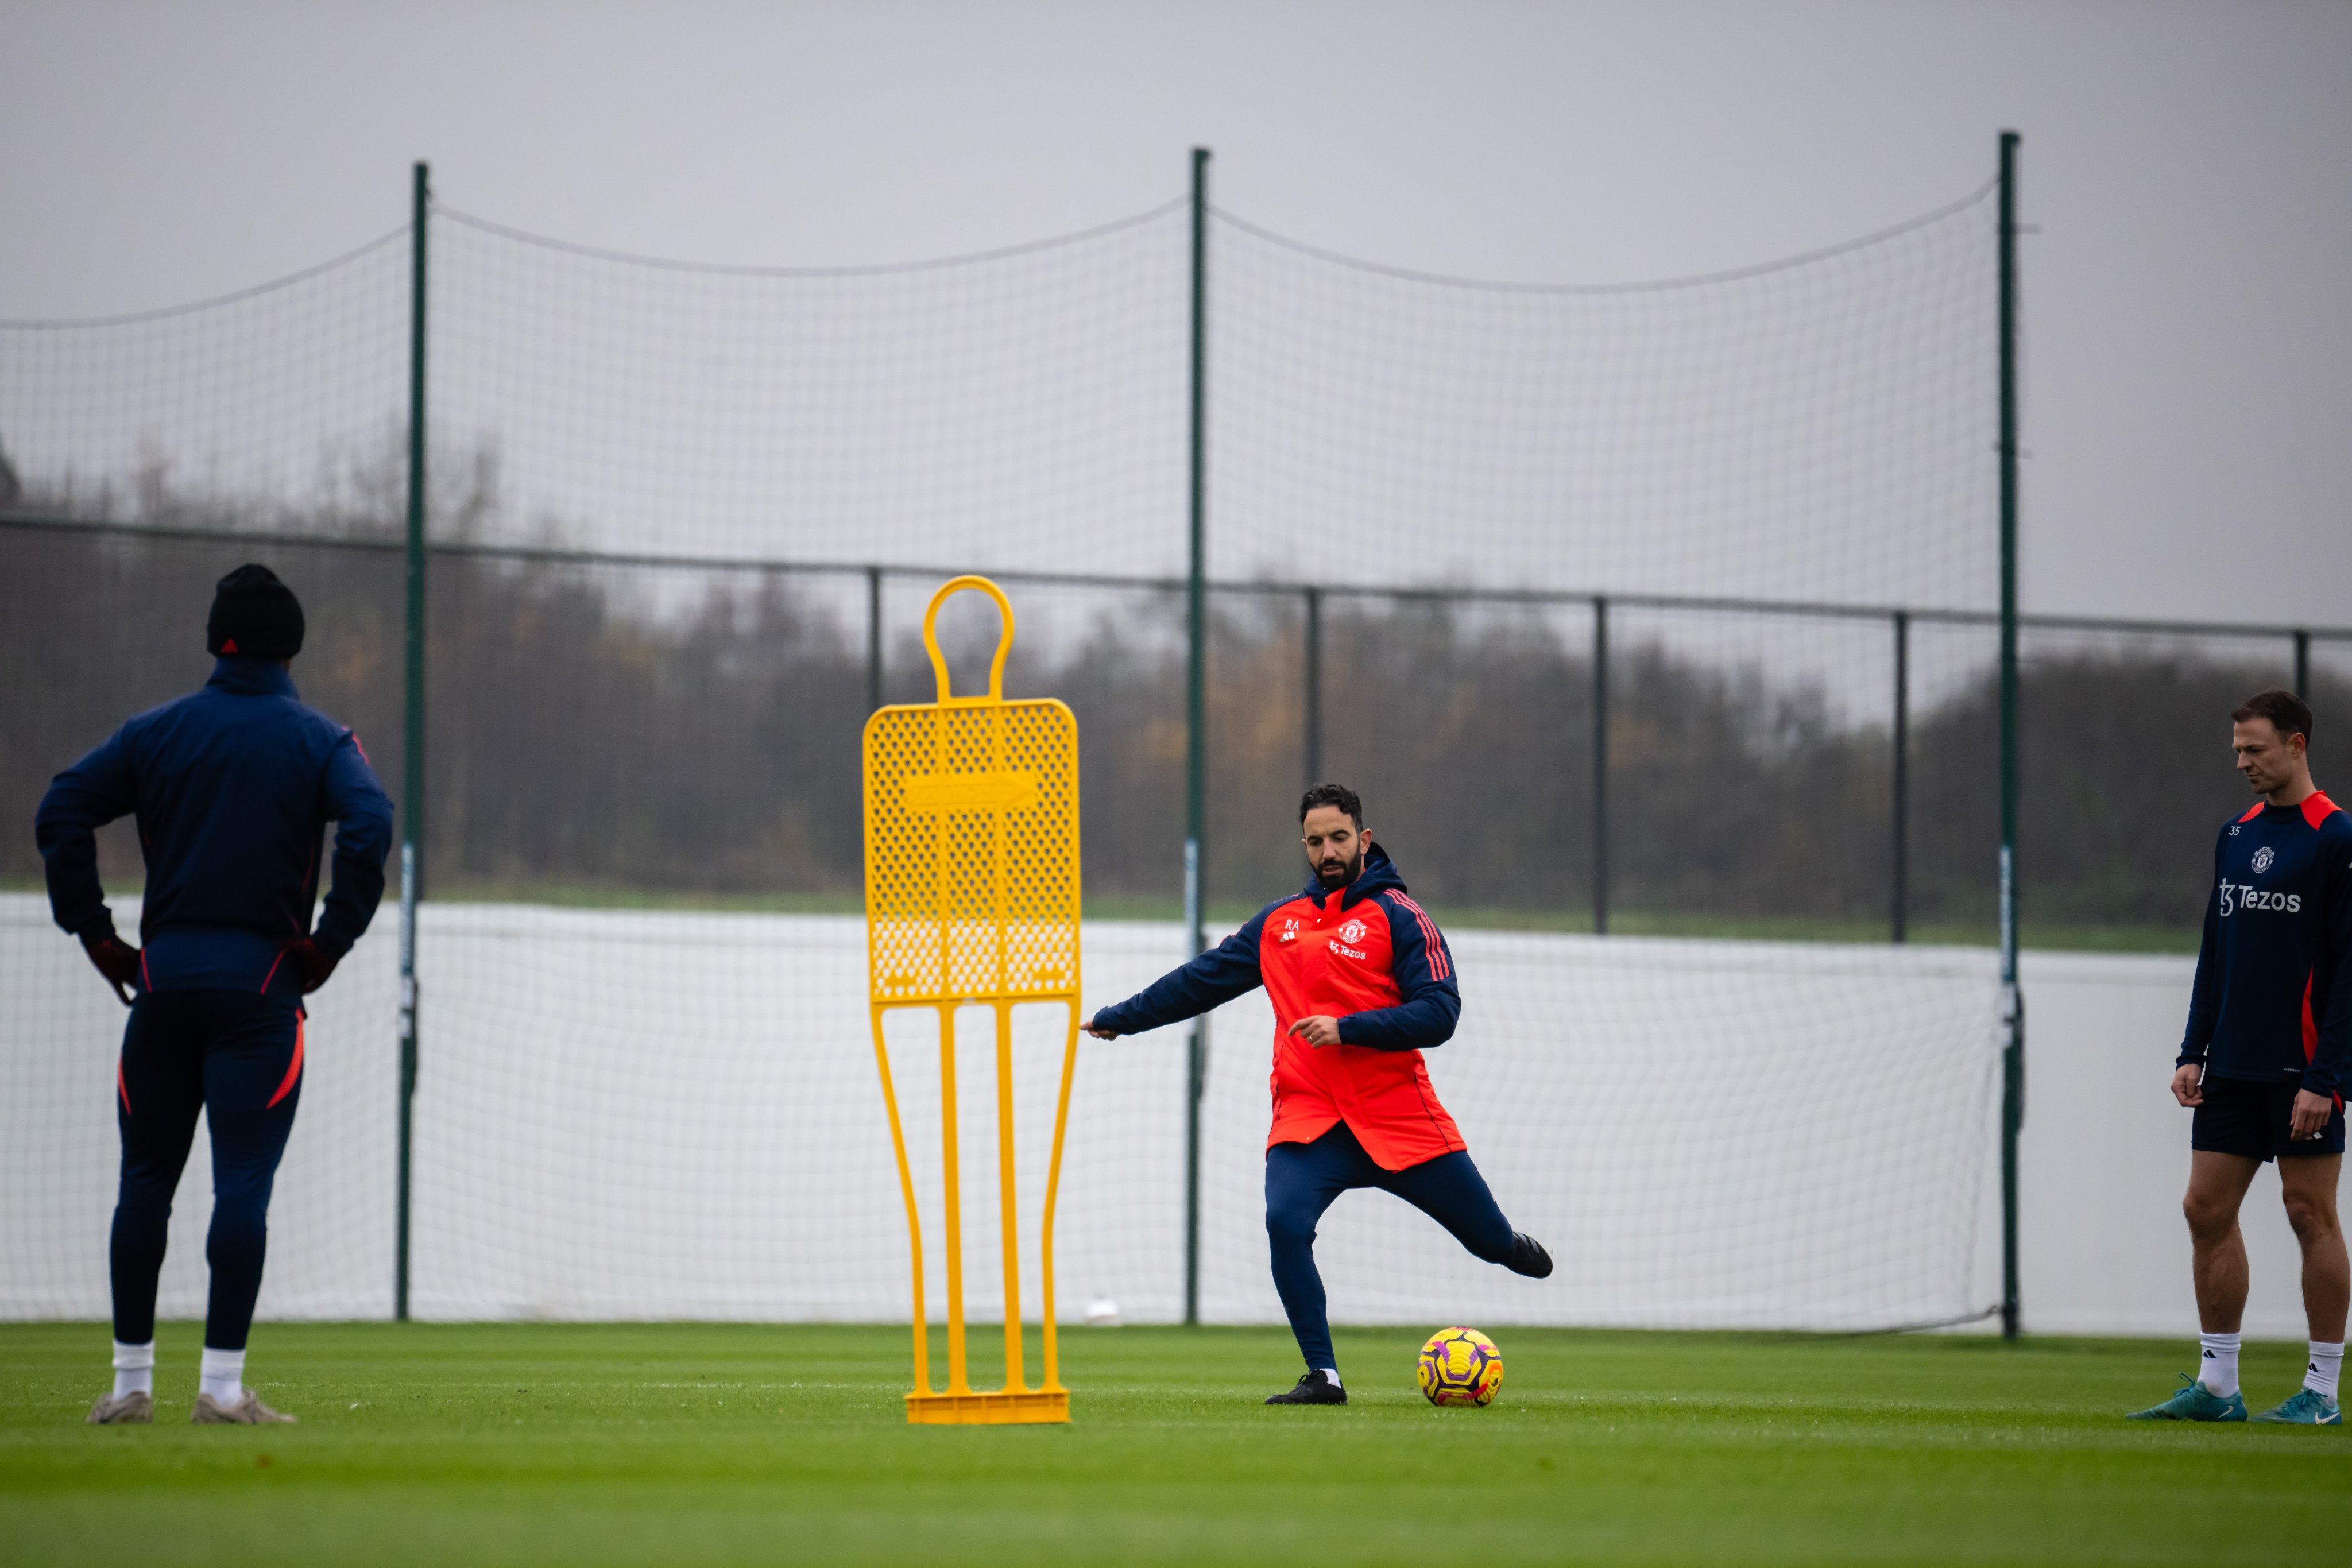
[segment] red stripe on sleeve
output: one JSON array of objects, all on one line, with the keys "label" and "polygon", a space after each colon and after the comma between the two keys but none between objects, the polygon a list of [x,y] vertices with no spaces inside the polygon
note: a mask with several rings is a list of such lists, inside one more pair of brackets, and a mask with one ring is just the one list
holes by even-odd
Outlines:
[{"label": "red stripe on sleeve", "polygon": [[1433,921],[1408,895],[1393,892],[1389,895],[1414,915],[1423,932],[1428,953],[1428,961],[1433,979],[1444,979],[1451,976],[1450,962]]},{"label": "red stripe on sleeve", "polygon": [[1433,966],[1438,978],[1442,979],[1451,977],[1450,959],[1433,919],[1408,898],[1407,903],[1413,909],[1423,926],[1426,941],[1434,962]]},{"label": "red stripe on sleeve", "polygon": [[2311,996],[2315,974],[2307,974],[2305,990],[2303,998],[2301,1012],[2302,1042],[2307,1064],[2315,1060],[2318,1033],[2311,1005]]},{"label": "red stripe on sleeve", "polygon": [[1417,910],[1423,929],[1425,940],[1433,963],[1435,977],[1442,980],[1451,977],[1450,958],[1433,919]]}]

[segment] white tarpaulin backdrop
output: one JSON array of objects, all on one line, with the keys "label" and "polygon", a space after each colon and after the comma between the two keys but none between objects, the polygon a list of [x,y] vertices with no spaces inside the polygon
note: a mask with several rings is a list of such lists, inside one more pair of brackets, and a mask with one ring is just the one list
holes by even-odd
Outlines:
[{"label": "white tarpaulin backdrop", "polygon": [[[1872,1327],[1956,1318],[1994,1299],[1981,1262],[1997,1062],[1990,954],[1949,949],[1717,943],[1464,932],[1452,935],[1466,999],[1460,1034],[1431,1058],[1433,1075],[1505,1209],[1561,1260],[1541,1284],[1472,1260],[1433,1224],[1381,1193],[1350,1195],[1329,1214],[1318,1252],[1340,1321]],[[415,1113],[412,1310],[422,1318],[887,1320],[907,1314],[908,1253],[864,1009],[862,925],[856,918],[601,911],[428,904],[419,944],[425,1016]],[[121,1009],[32,895],[0,899],[0,952],[12,982],[1,1005],[0,1314],[102,1318],[115,1155],[113,1068]],[[394,947],[386,915],[314,1002],[300,1112],[276,1189],[264,1317],[377,1317],[390,1311],[395,1203]],[[1182,1285],[1182,1030],[1082,1044],[1058,1228],[1061,1316],[1108,1298],[1132,1322],[1179,1317]],[[1280,1321],[1265,1264],[1260,1188],[1272,1021],[1261,992],[1216,1014],[1204,1113],[1202,1315],[1215,1322]],[[970,1009],[959,1023],[971,1312],[999,1314],[990,1014]],[[1037,1221],[1062,1018],[1041,1006],[1015,1015],[1025,1312],[1036,1313]],[[937,1050],[930,1014],[892,1014],[892,1053],[927,1216],[931,1301],[940,1301]],[[1126,996],[1181,950],[1172,925],[1099,922],[1086,932],[1088,1006]],[[176,1209],[161,1304],[166,1315],[201,1315],[209,1156],[200,1135]]]}]

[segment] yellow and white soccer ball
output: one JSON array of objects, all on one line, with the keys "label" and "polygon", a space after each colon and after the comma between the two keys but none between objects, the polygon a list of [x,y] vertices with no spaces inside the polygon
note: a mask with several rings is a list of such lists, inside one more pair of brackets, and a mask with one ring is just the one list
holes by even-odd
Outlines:
[{"label": "yellow and white soccer ball", "polygon": [[1422,1392],[1433,1405],[1484,1406],[1492,1401],[1503,1382],[1504,1364],[1499,1350],[1488,1337],[1473,1329],[1458,1326],[1443,1329],[1430,1337],[1422,1347],[1418,1362],[1418,1382]]}]

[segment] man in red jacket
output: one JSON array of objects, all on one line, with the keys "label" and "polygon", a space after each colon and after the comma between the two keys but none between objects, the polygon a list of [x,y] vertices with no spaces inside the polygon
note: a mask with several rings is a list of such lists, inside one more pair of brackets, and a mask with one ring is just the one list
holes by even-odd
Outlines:
[{"label": "man in red jacket", "polygon": [[1296,1386],[1267,1404],[1345,1404],[1312,1250],[1318,1219],[1342,1191],[1369,1186],[1391,1192],[1440,1221],[1473,1255],[1537,1279],[1550,1274],[1552,1260],[1538,1242],[1512,1229],[1469,1156],[1458,1129],[1435,1095],[1421,1053],[1452,1037],[1461,1007],[1451,956],[1433,920],[1410,897],[1391,861],[1363,831],[1361,800],[1344,785],[1318,784],[1301,801],[1302,838],[1317,882],[1263,910],[1223,942],[1124,1002],[1099,1010],[1087,1029],[1104,1040],[1186,1019],[1264,984],[1276,1016],[1265,1189],[1274,1279],[1308,1369]]}]

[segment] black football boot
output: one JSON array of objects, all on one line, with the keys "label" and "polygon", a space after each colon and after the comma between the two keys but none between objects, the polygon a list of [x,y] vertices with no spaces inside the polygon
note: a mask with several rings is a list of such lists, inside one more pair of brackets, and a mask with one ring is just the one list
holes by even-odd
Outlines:
[{"label": "black football boot", "polygon": [[1307,1371],[1292,1390],[1267,1398],[1265,1403],[1270,1406],[1307,1405],[1346,1405],[1347,1398],[1344,1389],[1319,1369]]},{"label": "black football boot", "polygon": [[1553,1270],[1553,1260],[1542,1245],[1529,1236],[1514,1231],[1512,1253],[1507,1266],[1517,1274],[1537,1279],[1548,1278]]}]

